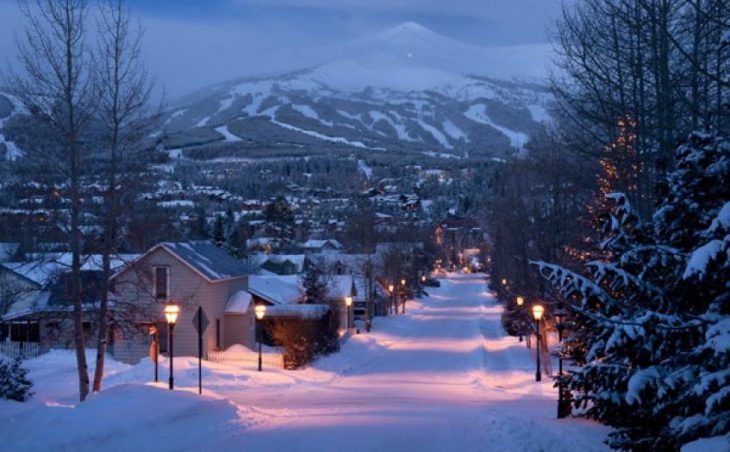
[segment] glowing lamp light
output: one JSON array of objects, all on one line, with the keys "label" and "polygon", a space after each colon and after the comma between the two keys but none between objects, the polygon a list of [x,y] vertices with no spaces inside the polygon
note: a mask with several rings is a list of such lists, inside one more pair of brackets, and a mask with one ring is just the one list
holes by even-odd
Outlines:
[{"label": "glowing lamp light", "polygon": [[516,303],[518,306],[522,306],[524,303],[524,297],[520,296],[516,297]]},{"label": "glowing lamp light", "polygon": [[401,279],[400,284],[401,282],[401,286],[405,286],[406,285],[406,281],[405,279]]},{"label": "glowing lamp light", "polygon": [[544,311],[544,307],[539,304],[537,304],[532,307],[533,318],[537,321],[540,321],[543,315]]},{"label": "glowing lamp light", "polygon": [[506,278],[502,278],[501,282],[503,286],[507,286],[508,281],[507,280]]},{"label": "glowing lamp light", "polygon": [[426,277],[427,276],[423,275],[421,277],[421,282],[425,282],[426,281]]},{"label": "glowing lamp light", "polygon": [[166,305],[164,310],[164,314],[169,325],[175,325],[177,318],[179,314],[180,310],[179,306],[175,304]]},{"label": "glowing lamp light", "polygon": [[388,290],[391,294],[394,290],[394,286],[393,284],[389,284],[388,286]]},{"label": "glowing lamp light", "polygon": [[345,298],[345,302],[346,306],[350,307],[352,304],[353,300],[352,296],[346,296]]},{"label": "glowing lamp light", "polygon": [[256,305],[255,310],[256,319],[261,320],[264,318],[266,311],[266,306],[264,305]]}]

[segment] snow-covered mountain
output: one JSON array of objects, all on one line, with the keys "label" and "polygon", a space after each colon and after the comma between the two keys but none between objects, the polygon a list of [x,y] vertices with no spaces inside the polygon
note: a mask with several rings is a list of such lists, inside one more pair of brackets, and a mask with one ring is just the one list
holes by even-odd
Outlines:
[{"label": "snow-covered mountain", "polygon": [[323,50],[319,65],[296,72],[274,76],[237,80],[216,85],[180,100],[167,116],[164,125],[167,149],[224,146],[230,152],[235,149],[367,149],[386,152],[404,151],[461,156],[500,156],[518,151],[539,128],[539,123],[547,119],[546,109],[550,101],[550,95],[540,81],[544,80],[549,56],[547,47],[542,45],[505,48],[480,48],[442,36],[418,24],[409,22],[371,36]]},{"label": "snow-covered mountain", "polygon": [[14,142],[9,140],[4,133],[3,134],[5,122],[21,112],[22,109],[18,101],[11,96],[0,92],[0,160],[4,159],[13,160],[23,155],[23,152],[18,148]]}]

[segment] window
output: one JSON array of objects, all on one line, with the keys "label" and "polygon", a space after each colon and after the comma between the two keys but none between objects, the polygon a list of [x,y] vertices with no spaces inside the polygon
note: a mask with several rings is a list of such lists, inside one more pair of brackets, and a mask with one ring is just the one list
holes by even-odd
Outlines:
[{"label": "window", "polygon": [[167,299],[169,295],[169,267],[154,267],[154,289],[155,297],[159,299]]}]

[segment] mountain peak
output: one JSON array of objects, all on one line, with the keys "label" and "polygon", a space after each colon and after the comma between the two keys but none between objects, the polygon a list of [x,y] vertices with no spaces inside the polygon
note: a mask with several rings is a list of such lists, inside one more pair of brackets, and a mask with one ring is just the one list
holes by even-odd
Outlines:
[{"label": "mountain peak", "polygon": [[416,33],[425,34],[435,35],[436,33],[424,26],[419,23],[411,21],[407,21],[395,26],[389,29],[384,33],[391,34],[412,34]]}]

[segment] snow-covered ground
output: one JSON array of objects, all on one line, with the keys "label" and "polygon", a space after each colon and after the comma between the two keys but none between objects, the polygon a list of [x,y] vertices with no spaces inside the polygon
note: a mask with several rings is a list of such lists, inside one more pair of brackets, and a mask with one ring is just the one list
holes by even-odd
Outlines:
[{"label": "snow-covered ground", "polygon": [[[159,450],[306,450],[329,451],[415,450],[586,451],[607,449],[602,442],[609,429],[589,421],[577,419],[556,420],[556,393],[549,378],[538,384],[534,380],[534,355],[515,338],[505,336],[500,324],[501,308],[487,291],[483,276],[453,276],[421,301],[409,301],[406,315],[375,319],[372,333],[351,336],[339,353],[323,358],[307,369],[292,371],[266,369],[260,373],[249,367],[204,363],[204,395],[197,396],[197,362],[190,358],[175,359],[176,391],[168,391],[163,383],[149,383],[152,373],[149,361],[133,366],[111,362],[104,391],[82,404],[76,403],[73,354],[59,350],[27,363],[37,393],[29,403],[0,401],[0,442],[5,450]],[[161,366],[161,380],[167,378],[167,367]]]}]

